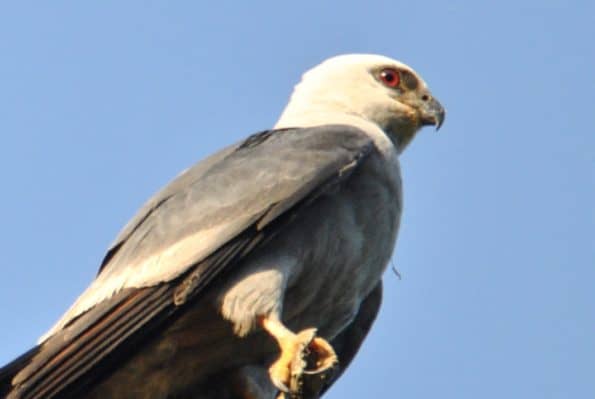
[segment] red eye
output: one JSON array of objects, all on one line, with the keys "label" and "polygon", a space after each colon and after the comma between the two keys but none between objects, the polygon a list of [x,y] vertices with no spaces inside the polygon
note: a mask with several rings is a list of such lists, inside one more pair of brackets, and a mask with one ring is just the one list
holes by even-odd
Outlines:
[{"label": "red eye", "polygon": [[379,77],[380,79],[385,85],[389,87],[394,88],[398,86],[400,82],[400,76],[398,71],[394,69],[390,68],[385,68],[380,72]]}]

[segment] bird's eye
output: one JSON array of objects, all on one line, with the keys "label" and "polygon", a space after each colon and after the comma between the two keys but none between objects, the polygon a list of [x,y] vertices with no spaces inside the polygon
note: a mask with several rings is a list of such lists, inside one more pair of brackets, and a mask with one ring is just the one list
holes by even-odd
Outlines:
[{"label": "bird's eye", "polygon": [[385,85],[389,87],[394,88],[398,86],[400,82],[400,75],[398,71],[392,68],[386,68],[382,70],[381,70],[379,74],[380,79]]}]

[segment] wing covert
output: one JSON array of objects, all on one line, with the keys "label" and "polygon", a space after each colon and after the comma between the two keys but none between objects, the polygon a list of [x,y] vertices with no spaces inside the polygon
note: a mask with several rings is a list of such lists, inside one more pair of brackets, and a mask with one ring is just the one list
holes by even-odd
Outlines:
[{"label": "wing covert", "polygon": [[120,235],[120,239],[110,251],[97,278],[41,345],[29,364],[12,380],[18,387],[8,398],[51,398],[80,388],[109,373],[109,365],[127,354],[145,339],[149,339],[160,326],[176,317],[216,277],[229,270],[245,256],[268,241],[299,215],[300,210],[311,205],[318,197],[347,178],[375,147],[363,131],[348,126],[331,125],[304,129],[287,129],[262,133],[211,157],[206,164],[200,163],[182,174],[146,205]]}]

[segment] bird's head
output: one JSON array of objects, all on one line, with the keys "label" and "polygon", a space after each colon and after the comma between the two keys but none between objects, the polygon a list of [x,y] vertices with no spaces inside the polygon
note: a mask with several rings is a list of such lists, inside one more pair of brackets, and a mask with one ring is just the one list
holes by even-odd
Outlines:
[{"label": "bird's head", "polygon": [[363,54],[352,54],[332,57],[305,73],[301,81],[296,87],[289,102],[276,127],[303,126],[334,123],[357,123],[357,119],[373,123],[385,132],[401,152],[420,128],[426,125],[433,125],[440,129],[445,117],[445,111],[441,104],[433,97],[426,84],[416,72],[405,64],[383,56]]}]

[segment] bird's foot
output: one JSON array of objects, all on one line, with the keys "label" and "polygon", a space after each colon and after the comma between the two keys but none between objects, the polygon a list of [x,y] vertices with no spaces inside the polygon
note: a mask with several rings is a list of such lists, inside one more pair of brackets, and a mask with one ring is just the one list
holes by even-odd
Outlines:
[{"label": "bird's foot", "polygon": [[302,389],[303,379],[304,374],[311,375],[315,375],[322,374],[330,370],[337,364],[338,360],[336,355],[331,345],[324,339],[316,336],[316,329],[312,328],[301,331],[297,334],[288,334],[277,338],[281,349],[280,356],[269,369],[269,374],[273,383],[281,392],[278,398],[284,398],[286,393],[290,395],[291,398],[298,397]]}]

